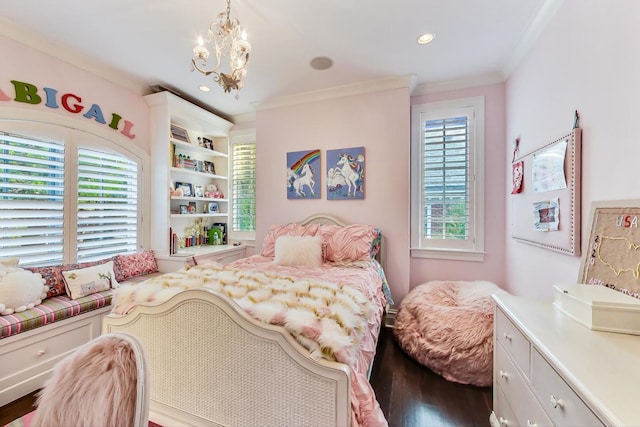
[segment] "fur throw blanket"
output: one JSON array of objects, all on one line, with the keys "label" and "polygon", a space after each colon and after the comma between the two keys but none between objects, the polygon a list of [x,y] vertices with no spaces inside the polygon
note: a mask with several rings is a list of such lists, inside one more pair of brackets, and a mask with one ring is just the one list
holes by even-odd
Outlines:
[{"label": "fur throw blanket", "polygon": [[312,357],[339,361],[351,366],[357,354],[357,350],[364,335],[368,318],[374,306],[359,290],[341,284],[314,280],[304,280],[257,271],[226,269],[216,265],[198,265],[153,278],[141,283],[121,286],[114,291],[113,314],[126,314],[137,305],[157,305],[186,289],[202,288],[215,291],[232,299],[251,316],[266,323],[283,326],[301,344],[311,352]]},{"label": "fur throw blanket", "polygon": [[494,305],[491,293],[507,293],[494,284],[486,281],[465,282],[459,281],[433,281],[418,286],[409,292],[401,304],[397,314],[394,326],[394,336],[402,349],[419,362],[450,381],[479,386],[488,386],[492,384],[493,362],[493,335]]}]

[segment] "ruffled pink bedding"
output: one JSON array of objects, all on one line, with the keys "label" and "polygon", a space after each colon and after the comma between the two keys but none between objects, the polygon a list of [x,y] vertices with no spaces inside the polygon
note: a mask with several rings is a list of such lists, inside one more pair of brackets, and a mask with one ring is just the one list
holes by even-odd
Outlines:
[{"label": "ruffled pink bedding", "polygon": [[[351,294],[360,299],[366,306],[366,311],[359,315],[359,323],[364,327],[359,329],[357,344],[352,343],[346,356],[340,352],[334,354],[336,360],[351,366],[351,388],[352,426],[386,426],[387,423],[368,380],[368,371],[375,355],[377,341],[383,314],[387,299],[383,290],[383,280],[374,261],[362,261],[325,263],[318,267],[288,267],[274,264],[273,258],[257,255],[238,260],[223,267],[217,264],[200,265],[186,272],[167,273],[166,279],[159,281],[161,277],[148,281],[146,289],[141,288],[144,284],[137,285],[128,289],[119,288],[115,290],[113,313],[125,314],[134,307],[138,300],[153,304],[160,303],[182,289],[201,286],[197,282],[209,282],[203,286],[210,287],[213,276],[208,275],[223,271],[259,272],[275,277],[288,277],[304,282],[312,282],[316,281],[320,284],[335,284],[355,289]],[[247,306],[247,298],[240,300],[229,294],[250,314],[259,319],[257,313],[251,312],[257,307]],[[292,285],[287,285],[286,289],[299,284],[296,282]],[[232,283],[241,284],[233,279]],[[201,275],[206,275],[204,281]]]},{"label": "ruffled pink bedding", "polygon": [[382,279],[374,268],[370,267],[370,262],[338,263],[325,263],[320,267],[292,267],[273,264],[273,258],[258,255],[241,259],[227,265],[227,267],[234,268],[272,272],[279,275],[286,275],[298,278],[311,278],[331,282],[347,284],[354,287],[364,294],[374,303],[376,308],[368,320],[368,328],[361,343],[359,355],[351,371],[352,388],[351,390],[352,426],[384,426],[388,424],[377,401],[373,390],[368,380],[368,371],[374,359],[383,313],[386,303],[386,299],[382,285]]}]

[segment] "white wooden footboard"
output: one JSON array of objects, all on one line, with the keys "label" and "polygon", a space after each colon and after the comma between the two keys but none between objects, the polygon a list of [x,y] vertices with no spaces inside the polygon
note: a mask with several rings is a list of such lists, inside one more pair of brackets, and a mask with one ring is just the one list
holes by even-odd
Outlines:
[{"label": "white wooden footboard", "polygon": [[306,352],[284,328],[262,323],[251,318],[234,302],[219,293],[203,290],[186,290],[160,305],[153,307],[138,306],[126,316],[109,315],[104,320],[102,333],[129,332],[141,338],[149,355],[151,371],[151,420],[162,425],[288,426],[346,426],[350,424],[350,373],[347,365],[323,360],[315,361],[308,357]]}]

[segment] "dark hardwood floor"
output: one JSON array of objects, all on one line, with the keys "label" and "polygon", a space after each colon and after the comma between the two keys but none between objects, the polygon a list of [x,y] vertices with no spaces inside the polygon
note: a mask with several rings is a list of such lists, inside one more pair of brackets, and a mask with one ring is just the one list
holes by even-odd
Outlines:
[{"label": "dark hardwood floor", "polygon": [[395,341],[391,328],[382,329],[370,380],[382,409],[391,427],[472,426],[489,427],[489,417],[492,406],[492,388],[488,387],[484,388],[450,382],[421,365],[404,353]]},{"label": "dark hardwood floor", "polygon": [[[492,388],[482,388],[449,382],[407,356],[396,343],[390,328],[383,328],[380,337],[376,356],[370,380],[382,409],[391,427],[472,426],[488,427],[492,403]],[[0,409],[0,427],[31,411],[35,398],[34,394],[30,394]]]}]

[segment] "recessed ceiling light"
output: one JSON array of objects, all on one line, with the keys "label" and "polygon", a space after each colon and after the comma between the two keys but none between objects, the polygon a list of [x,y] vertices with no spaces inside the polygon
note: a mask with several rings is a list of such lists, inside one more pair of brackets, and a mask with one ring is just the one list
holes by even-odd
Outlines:
[{"label": "recessed ceiling light", "polygon": [[434,38],[434,35],[429,33],[427,33],[420,35],[417,39],[417,43],[422,45],[430,43]]},{"label": "recessed ceiling light", "polygon": [[331,68],[333,64],[333,60],[332,59],[328,57],[320,56],[321,57],[317,57],[313,58],[310,62],[310,66],[314,69],[319,70],[325,70]]},{"label": "recessed ceiling light", "polygon": [[204,92],[209,92],[211,90],[208,86],[202,85],[198,87],[200,88],[199,89]]}]

